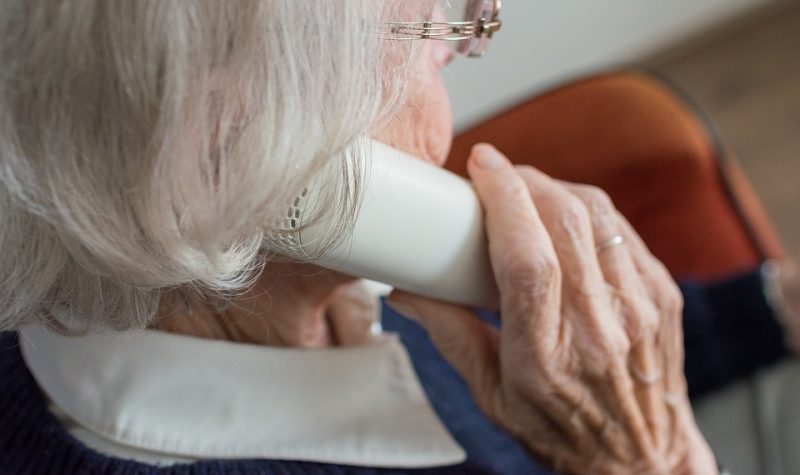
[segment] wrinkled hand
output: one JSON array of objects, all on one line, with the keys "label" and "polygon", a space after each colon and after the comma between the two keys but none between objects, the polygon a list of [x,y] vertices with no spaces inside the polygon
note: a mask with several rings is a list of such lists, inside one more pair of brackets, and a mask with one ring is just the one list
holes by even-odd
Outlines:
[{"label": "wrinkled hand", "polygon": [[[529,167],[514,167],[491,146],[478,145],[470,157],[469,172],[486,211],[486,224],[492,265],[501,295],[502,327],[498,330],[480,321],[467,309],[399,292],[392,293],[388,302],[421,323],[439,350],[466,380],[480,409],[554,469],[565,473],[642,474],[717,473],[714,458],[694,422],[684,379],[681,317],[682,297],[666,270],[652,255],[604,194],[595,188],[558,182]],[[597,244],[621,234],[626,242],[598,252]]]}]

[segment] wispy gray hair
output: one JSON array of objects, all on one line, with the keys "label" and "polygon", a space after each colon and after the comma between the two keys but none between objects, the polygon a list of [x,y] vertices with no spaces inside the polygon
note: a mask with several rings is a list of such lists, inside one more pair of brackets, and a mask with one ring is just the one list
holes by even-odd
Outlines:
[{"label": "wispy gray hair", "polygon": [[[263,239],[271,220],[312,174],[326,168],[353,177],[362,158],[358,145],[369,129],[384,120],[402,94],[408,47],[381,43],[374,26],[393,3],[370,0],[186,0],[0,0],[0,330],[12,329],[27,321],[47,322],[63,329],[143,327],[151,320],[163,290],[188,285],[220,292],[234,292],[247,286],[263,264]],[[349,186],[328,190],[344,228],[358,203]]]}]

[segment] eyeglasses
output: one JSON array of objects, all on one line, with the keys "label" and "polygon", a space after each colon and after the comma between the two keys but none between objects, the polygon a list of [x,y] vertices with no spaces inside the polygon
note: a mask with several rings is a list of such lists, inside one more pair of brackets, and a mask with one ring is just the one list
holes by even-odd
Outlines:
[{"label": "eyeglasses", "polygon": [[432,21],[386,22],[382,22],[380,26],[380,34],[384,39],[399,40],[407,40],[428,39],[446,41],[450,42],[455,52],[472,57],[482,56],[488,48],[489,41],[494,33],[500,29],[502,24],[498,17],[501,6],[501,0],[439,0]]}]

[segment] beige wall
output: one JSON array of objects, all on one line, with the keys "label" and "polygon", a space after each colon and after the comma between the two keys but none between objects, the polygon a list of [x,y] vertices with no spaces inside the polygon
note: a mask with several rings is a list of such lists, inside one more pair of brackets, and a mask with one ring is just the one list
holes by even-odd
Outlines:
[{"label": "beige wall", "polygon": [[504,0],[501,18],[505,23],[485,57],[477,60],[459,59],[445,71],[446,82],[452,98],[457,130],[475,122],[562,78],[595,68],[632,60],[702,28],[772,0]]}]

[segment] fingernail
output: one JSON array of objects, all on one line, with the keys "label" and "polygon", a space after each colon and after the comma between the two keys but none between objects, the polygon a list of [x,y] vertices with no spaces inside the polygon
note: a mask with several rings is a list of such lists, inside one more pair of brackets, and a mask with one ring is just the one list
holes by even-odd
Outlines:
[{"label": "fingernail", "polygon": [[492,146],[488,144],[476,144],[473,148],[471,156],[475,164],[480,168],[484,170],[495,170],[500,168],[507,164],[508,160],[498,151]]}]

